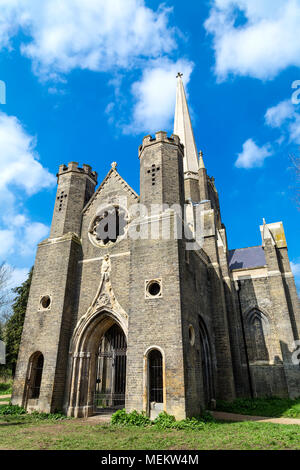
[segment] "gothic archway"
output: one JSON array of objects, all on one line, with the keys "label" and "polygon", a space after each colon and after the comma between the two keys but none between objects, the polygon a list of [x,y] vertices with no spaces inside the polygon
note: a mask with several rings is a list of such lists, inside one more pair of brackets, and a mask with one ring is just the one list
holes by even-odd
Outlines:
[{"label": "gothic archway", "polygon": [[96,361],[96,378],[94,402],[95,406],[95,412],[100,412],[109,408],[114,409],[124,408],[125,404],[126,370],[126,360],[127,342],[123,330],[115,323],[101,338]]},{"label": "gothic archway", "polygon": [[262,361],[268,363],[270,358],[268,347],[269,338],[270,332],[270,322],[268,316],[257,307],[248,310],[245,315],[245,324],[246,344],[250,363],[260,362]]},{"label": "gothic archway", "polygon": [[23,404],[24,408],[27,408],[28,404],[35,402],[39,399],[42,380],[43,371],[44,363],[44,356],[39,350],[31,355],[30,360],[29,358],[26,380],[26,384],[24,392]]},{"label": "gothic archway", "polygon": [[125,403],[125,391],[126,373],[127,325],[119,315],[107,308],[103,308],[84,318],[77,324],[71,343],[69,365],[69,373],[67,381],[67,393],[64,406],[68,415],[78,417],[91,415],[108,408],[116,408],[123,407]]}]

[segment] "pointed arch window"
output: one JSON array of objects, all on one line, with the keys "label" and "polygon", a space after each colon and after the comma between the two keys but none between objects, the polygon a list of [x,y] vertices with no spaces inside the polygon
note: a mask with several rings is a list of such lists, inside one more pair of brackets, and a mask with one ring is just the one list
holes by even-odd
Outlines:
[{"label": "pointed arch window", "polygon": [[268,319],[261,311],[257,309],[253,309],[247,316],[246,321],[246,333],[248,353],[250,362],[263,361],[269,361],[269,353],[267,345],[269,332],[270,327]]},{"label": "pointed arch window", "polygon": [[204,397],[206,405],[210,404],[211,399],[215,398],[214,380],[213,371],[213,364],[211,347],[210,343],[209,334],[205,323],[203,319],[199,316],[199,335],[200,343],[202,368],[203,384]]},{"label": "pointed arch window", "polygon": [[150,351],[148,356],[149,378],[149,399],[150,403],[152,402],[159,403],[163,403],[163,358],[161,353],[158,349],[154,349]]}]

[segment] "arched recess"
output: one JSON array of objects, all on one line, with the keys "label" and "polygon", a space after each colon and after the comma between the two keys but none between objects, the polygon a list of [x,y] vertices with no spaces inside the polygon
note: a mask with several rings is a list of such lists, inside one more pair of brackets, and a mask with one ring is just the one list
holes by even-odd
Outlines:
[{"label": "arched recess", "polygon": [[261,362],[269,362],[270,358],[270,340],[271,326],[269,316],[258,307],[253,307],[244,313],[245,323],[245,330],[246,342],[248,354],[249,361],[250,363]]},{"label": "arched recess", "polygon": [[42,380],[43,371],[44,363],[44,356],[39,350],[31,355],[28,365],[27,374],[27,378],[25,394],[25,401],[24,406],[26,407],[28,403],[28,400],[37,400],[39,399]]},{"label": "arched recess", "polygon": [[158,346],[153,345],[153,346],[148,347],[144,354],[144,407],[144,411],[153,419],[161,412],[166,410],[166,384],[165,361],[165,355],[163,350]]},{"label": "arched recess", "polygon": [[202,372],[203,382],[204,400],[206,406],[210,405],[211,400],[215,398],[215,389],[214,380],[213,367],[212,350],[208,330],[204,321],[200,315],[199,318],[199,333],[201,353]]},{"label": "arched recess", "polygon": [[[112,310],[103,307],[92,314],[81,319],[74,332],[71,342],[69,364],[69,373],[67,381],[67,392],[65,407],[69,416],[88,416],[98,412],[101,407],[124,407],[125,396],[124,381],[126,377],[127,320]],[[124,397],[116,399],[113,395],[118,391],[122,393]],[[116,377],[117,370],[122,372],[122,377]]]}]

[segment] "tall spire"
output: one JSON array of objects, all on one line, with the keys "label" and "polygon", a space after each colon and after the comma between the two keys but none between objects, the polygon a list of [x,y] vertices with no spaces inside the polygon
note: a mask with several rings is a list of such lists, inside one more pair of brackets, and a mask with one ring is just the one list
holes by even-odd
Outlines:
[{"label": "tall spire", "polygon": [[197,151],[190,116],[186,96],[182,79],[182,74],[178,72],[177,79],[177,86],[176,103],[174,127],[174,134],[179,136],[181,141],[184,146],[184,170],[185,176],[192,176],[197,177],[198,171],[198,162]]}]

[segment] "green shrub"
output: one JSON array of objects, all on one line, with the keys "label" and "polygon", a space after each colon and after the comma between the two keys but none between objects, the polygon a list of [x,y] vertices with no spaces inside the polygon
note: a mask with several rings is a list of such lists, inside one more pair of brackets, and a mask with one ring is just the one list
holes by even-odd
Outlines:
[{"label": "green shrub", "polygon": [[140,427],[149,425],[151,422],[149,418],[144,414],[146,413],[139,413],[135,410],[128,414],[124,408],[123,410],[119,410],[112,415],[111,422],[113,424],[121,425],[126,426],[126,425],[133,426],[138,426]]},{"label": "green shrub", "polygon": [[185,420],[176,421],[175,417],[166,413],[167,412],[163,412],[153,421],[153,425],[161,429],[167,429],[190,430],[199,430],[205,428],[206,423],[210,423],[215,421],[211,414],[207,412],[205,412],[201,415],[197,417],[190,418],[186,418]]},{"label": "green shrub", "polygon": [[10,416],[8,415],[14,416],[27,415],[29,419],[40,420],[55,420],[55,421],[59,420],[68,419],[65,415],[59,412],[53,413],[46,413],[35,411],[29,414],[25,409],[17,405],[1,405],[0,403],[0,415],[5,416]]},{"label": "green shrub", "polygon": [[158,416],[153,422],[153,426],[154,425],[160,429],[165,429],[172,428],[174,427],[174,423],[176,423],[176,420],[174,416],[170,415],[165,412],[161,412]]},{"label": "green shrub", "polygon": [[119,410],[114,413],[111,418],[111,423],[114,424],[125,425],[127,422],[127,414],[125,409],[121,409],[123,410]]},{"label": "green shrub", "polygon": [[0,383],[0,395],[9,394],[12,392],[12,383],[9,381],[10,382]]},{"label": "green shrub", "polygon": [[17,405],[0,405],[0,415],[22,415],[26,414],[26,410],[23,408]]},{"label": "green shrub", "polygon": [[136,410],[128,414],[124,408],[123,410],[119,410],[112,415],[111,422],[113,425],[130,426],[152,426],[160,430],[170,429],[187,430],[196,430],[203,429],[207,423],[213,422],[215,421],[211,414],[206,412],[200,416],[179,421],[176,421],[175,417],[166,413],[167,412],[161,412],[153,422],[143,413],[138,413]]}]

